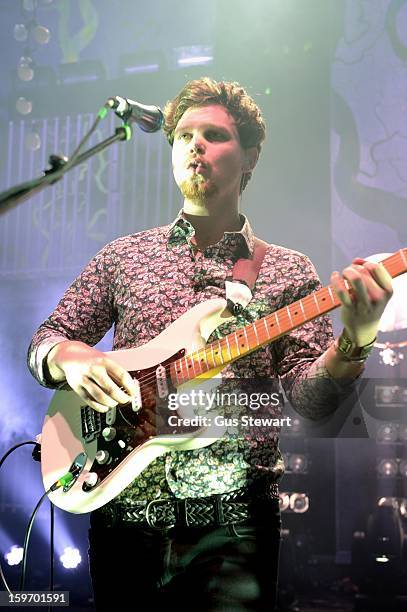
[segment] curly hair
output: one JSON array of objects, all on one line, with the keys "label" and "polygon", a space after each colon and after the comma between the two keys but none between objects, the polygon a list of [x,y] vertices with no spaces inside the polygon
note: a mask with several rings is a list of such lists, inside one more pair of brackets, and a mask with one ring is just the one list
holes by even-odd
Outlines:
[{"label": "curly hair", "polygon": [[[242,86],[236,82],[218,82],[208,77],[198,79],[187,82],[175,98],[167,102],[163,110],[165,120],[164,129],[169,144],[173,147],[174,137],[174,132],[179,121],[183,115],[189,108],[217,104],[224,106],[234,119],[239,136],[241,146],[245,149],[256,146],[259,154],[265,137],[265,124],[260,109]],[[240,193],[244,190],[253,173],[247,172],[243,174]]]}]

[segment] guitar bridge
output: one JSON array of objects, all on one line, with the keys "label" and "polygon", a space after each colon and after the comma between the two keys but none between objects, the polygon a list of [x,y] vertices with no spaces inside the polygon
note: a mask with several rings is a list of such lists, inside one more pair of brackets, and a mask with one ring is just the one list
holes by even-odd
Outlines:
[{"label": "guitar bridge", "polygon": [[100,433],[102,428],[101,418],[101,414],[89,406],[81,406],[81,415],[82,437],[86,442],[90,442],[94,440]]}]

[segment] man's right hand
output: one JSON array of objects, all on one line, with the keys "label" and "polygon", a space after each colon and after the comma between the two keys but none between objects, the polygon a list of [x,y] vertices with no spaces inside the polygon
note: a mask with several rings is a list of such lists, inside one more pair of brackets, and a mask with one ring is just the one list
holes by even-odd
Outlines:
[{"label": "man's right hand", "polygon": [[47,357],[47,364],[49,372],[54,382],[59,382],[66,380],[70,387],[93,408],[100,412],[106,412],[110,408],[119,404],[130,403],[136,391],[135,383],[128,372],[124,368],[101,352],[79,341],[63,341],[52,348]]}]

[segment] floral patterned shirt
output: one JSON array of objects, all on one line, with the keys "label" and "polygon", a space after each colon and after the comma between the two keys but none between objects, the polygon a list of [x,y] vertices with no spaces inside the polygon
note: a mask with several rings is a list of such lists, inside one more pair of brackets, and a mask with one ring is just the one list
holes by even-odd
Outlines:
[{"label": "floral patterned shirt", "polygon": [[[194,239],[194,229],[181,212],[172,224],[119,238],[108,244],[94,257],[66,292],[52,314],[38,329],[29,347],[28,364],[33,375],[44,387],[57,387],[45,378],[44,359],[55,344],[66,339],[79,340],[94,346],[114,324],[114,350],[141,346],[155,337],[190,308],[204,300],[225,296],[225,280],[230,279],[234,263],[241,257],[250,257],[254,248],[254,234],[247,219],[241,214],[243,226],[240,231],[226,232],[218,243],[207,247],[203,252],[197,249]],[[188,451],[171,451],[157,458],[112,502],[127,500],[149,500],[160,497],[199,497],[231,491],[252,482],[273,483],[281,477],[284,467],[278,444],[279,428],[268,428],[267,435],[243,436],[223,438],[204,448]],[[324,352],[333,340],[331,322],[327,316],[321,316],[280,339],[230,364],[222,372],[222,379],[264,379],[278,377],[290,402],[302,416],[317,419],[334,411],[344,386],[330,376],[324,365]],[[272,244],[267,249],[247,310],[253,319],[262,317],[318,289],[321,283],[310,260],[299,252]],[[217,328],[208,341],[219,338],[248,322],[239,316]],[[273,412],[278,416],[281,406]]]}]

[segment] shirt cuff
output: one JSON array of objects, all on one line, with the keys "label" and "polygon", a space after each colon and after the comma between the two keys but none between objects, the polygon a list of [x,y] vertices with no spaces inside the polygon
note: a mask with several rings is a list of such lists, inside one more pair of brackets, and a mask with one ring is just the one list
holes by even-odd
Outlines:
[{"label": "shirt cuff", "polygon": [[344,391],[359,385],[361,381],[361,376],[365,369],[364,363],[362,369],[356,377],[340,378],[336,378],[331,375],[326,366],[326,352],[324,352],[312,363],[308,371],[308,378],[324,378],[330,381],[337,391]]},{"label": "shirt cuff", "polygon": [[54,389],[58,389],[65,385],[66,385],[66,380],[60,382],[56,382],[51,379],[46,362],[48,354],[52,349],[53,347],[62,342],[67,340],[66,337],[58,334],[54,334],[41,342],[40,344],[30,356],[30,360],[29,364],[30,368],[35,375],[40,384],[46,387]]}]

